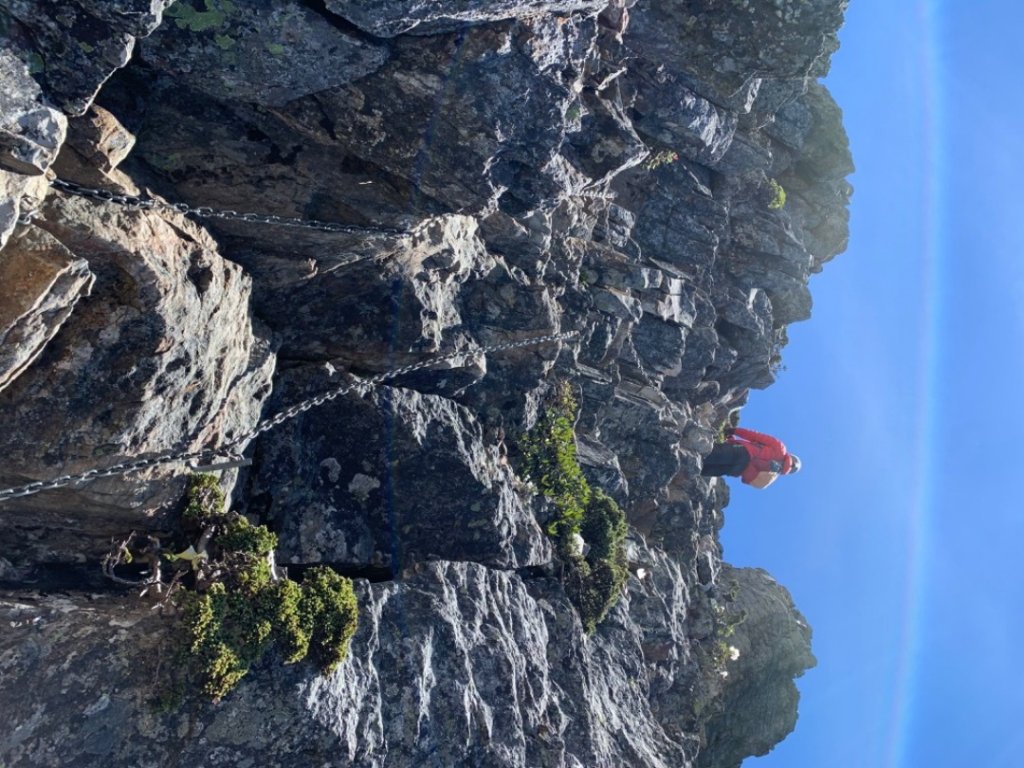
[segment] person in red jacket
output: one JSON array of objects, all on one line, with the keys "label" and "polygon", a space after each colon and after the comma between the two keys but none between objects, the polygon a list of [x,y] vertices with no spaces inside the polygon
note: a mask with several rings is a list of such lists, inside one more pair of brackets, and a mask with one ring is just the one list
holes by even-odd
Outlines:
[{"label": "person in red jacket", "polygon": [[743,482],[761,488],[766,487],[780,475],[797,473],[801,467],[799,458],[789,452],[781,441],[771,436],[747,429],[737,427],[725,429],[727,441],[715,445],[711,453],[705,458],[701,474],[705,476],[719,476],[724,475],[739,476]]}]

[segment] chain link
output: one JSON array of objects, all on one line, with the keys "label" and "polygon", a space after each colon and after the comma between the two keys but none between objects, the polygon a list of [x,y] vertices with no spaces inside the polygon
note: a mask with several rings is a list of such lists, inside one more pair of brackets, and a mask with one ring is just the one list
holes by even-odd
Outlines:
[{"label": "chain link", "polygon": [[235,449],[279,425],[353,390],[362,384],[378,385],[395,378],[445,362],[465,357],[490,354],[567,340],[578,335],[575,331],[565,332],[454,352],[414,363],[361,380],[347,382],[294,405],[259,423],[254,429],[219,448],[187,452],[166,451],[144,459],[138,459],[103,468],[92,469],[82,473],[65,475],[46,481],[36,481],[25,485],[0,490],[0,502],[60,488],[80,485],[95,479],[132,473],[164,464],[211,460],[236,453]]},{"label": "chain link", "polygon": [[393,236],[406,234],[405,230],[383,227],[369,227],[251,212],[240,212],[229,209],[217,209],[206,206],[191,206],[186,203],[170,203],[153,198],[114,193],[108,190],[87,187],[58,178],[49,180],[52,187],[65,193],[138,210],[169,210],[196,217],[240,221],[286,227],[301,228],[337,233],[353,233],[376,237]]}]

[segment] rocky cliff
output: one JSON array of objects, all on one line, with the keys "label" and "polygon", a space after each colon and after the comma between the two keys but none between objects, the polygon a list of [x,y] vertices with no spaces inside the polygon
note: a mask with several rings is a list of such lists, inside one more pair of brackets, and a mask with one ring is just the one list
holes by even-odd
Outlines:
[{"label": "rocky cliff", "polygon": [[[218,705],[194,701],[167,713],[149,704],[176,615],[99,576],[112,540],[134,531],[161,537],[177,525],[188,469],[165,462],[1,500],[0,763],[6,766],[738,766],[745,756],[765,753],[796,724],[796,677],[812,664],[810,631],[784,589],[763,572],[724,565],[718,538],[729,488],[699,475],[701,458],[752,389],[772,384],[789,324],[810,317],[809,277],[845,248],[851,163],[839,110],[822,84],[847,0],[439,0],[178,0],[0,0],[0,276],[0,488],[13,488],[142,459],[230,448],[252,462],[219,473],[236,509],[278,533],[277,560],[297,570],[323,562],[355,578],[361,621],[346,662],[326,677],[310,665],[263,661]],[[627,514],[629,578],[618,602],[592,635],[583,630],[547,527],[552,506],[523,475],[519,447],[558,384],[568,381],[580,405],[574,434],[588,482],[610,494]],[[269,417],[334,388],[338,395],[259,432]],[[442,355],[445,363],[382,377]]]}]

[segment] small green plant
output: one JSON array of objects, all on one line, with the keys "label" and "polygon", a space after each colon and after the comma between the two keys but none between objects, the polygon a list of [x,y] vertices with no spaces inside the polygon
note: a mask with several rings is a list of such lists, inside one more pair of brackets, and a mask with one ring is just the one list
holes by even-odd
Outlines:
[{"label": "small green plant", "polygon": [[223,514],[225,496],[215,475],[206,473],[191,476],[187,486],[185,499],[186,505],[182,515],[184,522],[199,525],[204,525],[210,520]]},{"label": "small green plant", "polygon": [[[534,428],[525,436],[521,444],[527,472],[542,494],[553,500],[557,516],[548,526],[548,533],[556,539],[556,550],[566,566],[565,577],[566,594],[576,609],[587,632],[592,633],[618,599],[628,576],[625,542],[628,529],[624,513],[613,499],[599,489],[591,489],[577,460],[574,428],[578,407],[569,383],[561,383]],[[591,547],[585,556],[579,549],[578,537]]]},{"label": "small green plant", "polygon": [[266,556],[276,548],[278,538],[263,525],[254,525],[246,518],[240,515],[231,515],[223,525],[222,530],[217,539],[217,544],[228,552],[243,553],[262,558],[266,562]]},{"label": "small green plant", "polygon": [[678,161],[679,157],[677,152],[670,150],[661,150],[648,157],[644,163],[645,170],[649,171],[653,171],[662,166],[670,164]]},{"label": "small green plant", "polygon": [[286,663],[294,663],[310,655],[324,673],[334,670],[345,657],[357,624],[357,603],[351,580],[321,566],[307,571],[301,585],[276,573],[272,560],[278,537],[262,525],[255,525],[241,515],[224,511],[224,496],[214,475],[194,475],[189,482],[181,526],[190,539],[190,557],[170,555],[165,558],[173,563],[187,562],[193,587],[174,595],[181,612],[182,627],[174,648],[172,667],[163,697],[163,706],[173,706],[192,693],[216,702],[225,696],[271,648],[277,648]]},{"label": "small green plant", "polygon": [[735,646],[730,644],[724,640],[718,640],[714,645],[711,655],[717,673],[722,677],[728,677],[728,672],[726,668],[729,662],[738,660],[740,656],[740,650]]},{"label": "small green plant", "polygon": [[718,429],[715,438],[715,444],[724,443],[728,440],[729,434],[727,431],[735,426],[730,419],[723,420]]},{"label": "small green plant", "polygon": [[579,531],[590,496],[590,489],[577,460],[574,427],[578,406],[567,381],[559,385],[537,423],[522,441],[522,446],[526,471],[541,493],[551,499],[558,517],[548,525],[548,533],[553,536],[568,536]]},{"label": "small green plant", "polygon": [[[728,608],[713,597],[710,601],[711,613],[711,632],[700,640],[698,647],[699,654],[706,660],[705,668],[709,674],[725,679],[729,677],[729,664],[738,660],[741,654],[733,638],[737,630],[747,619],[747,612],[741,609]],[[730,604],[736,601],[741,587],[737,581],[732,581],[728,592],[723,599]]]},{"label": "small green plant", "polygon": [[769,369],[773,376],[777,377],[782,372],[786,370],[786,366],[783,362],[783,350],[789,343],[787,328],[784,326],[775,331],[773,338],[772,348],[769,357]]},{"label": "small green plant", "polygon": [[768,179],[769,193],[769,200],[767,206],[770,210],[780,210],[785,206],[786,200],[786,193],[784,188],[774,179]]},{"label": "small green plant", "polygon": [[272,581],[259,573],[253,578],[242,578],[230,586],[224,582],[216,582],[204,593],[189,592],[183,602],[184,640],[180,649],[177,688],[181,692],[196,691],[213,702],[223,698],[274,645],[278,648],[286,663],[294,663],[310,655],[324,673],[332,672],[344,659],[357,625],[357,605],[351,582],[325,567],[310,570],[301,585],[289,580]]}]

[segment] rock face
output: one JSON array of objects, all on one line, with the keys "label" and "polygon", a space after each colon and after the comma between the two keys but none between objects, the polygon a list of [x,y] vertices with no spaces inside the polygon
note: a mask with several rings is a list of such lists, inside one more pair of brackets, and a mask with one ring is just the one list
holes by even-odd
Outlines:
[{"label": "rock face", "polygon": [[[269,392],[274,360],[267,338],[252,321],[249,306],[250,280],[237,265],[222,259],[211,236],[181,216],[113,208],[98,217],[96,207],[85,199],[49,197],[37,222],[2,252],[4,266],[30,276],[19,282],[27,293],[8,297],[10,316],[32,302],[8,336],[25,339],[20,345],[4,343],[16,363],[0,396],[7,428],[0,440],[4,460],[0,476],[6,486],[116,464],[123,457],[222,444],[254,427],[263,401]],[[111,538],[137,525],[152,525],[180,499],[184,485],[164,471],[158,470],[127,479],[100,480],[82,488],[12,500],[5,504],[6,532],[0,558],[53,562],[95,557],[109,549]],[[66,509],[80,516],[81,528],[66,526]]]},{"label": "rock face", "polygon": [[7,288],[0,324],[2,331],[3,348],[0,352],[0,390],[17,377],[38,355],[61,327],[82,295],[88,295],[94,280],[87,261],[75,258],[61,243],[43,230],[25,229],[17,239],[9,243],[0,266],[0,279]]},{"label": "rock face", "polygon": [[[221,476],[235,507],[279,534],[278,560],[296,569],[322,562],[356,576],[362,618],[347,661],[326,678],[305,664],[262,663],[221,703],[158,713],[149,704],[176,618],[90,578],[113,539],[137,530],[161,537],[175,527],[187,469],[175,462],[0,501],[0,586],[9,629],[0,636],[0,764],[97,765],[630,766],[731,768],[780,741],[796,724],[796,677],[813,664],[809,629],[784,589],[763,572],[723,564],[718,539],[729,488],[700,476],[701,458],[752,389],[773,383],[789,324],[811,316],[810,277],[846,247],[850,160],[839,110],[822,84],[846,0],[657,3],[625,0],[384,2],[53,2],[18,0],[0,8],[0,72],[8,87],[0,97],[0,357],[0,490],[157,455],[236,446],[252,464]],[[518,444],[559,382],[568,382],[580,404],[577,451],[590,484],[613,496],[627,514],[629,578],[618,603],[589,637],[569,600],[546,527],[552,509],[521,476]],[[271,416],[348,382],[350,391],[257,431]],[[451,352],[445,362],[374,384],[369,378]],[[101,191],[88,198],[49,183],[53,177]],[[500,345],[559,334],[560,340],[503,350]],[[294,227],[270,216],[322,222]]]},{"label": "rock face", "polygon": [[731,594],[724,610],[727,620],[736,622],[727,642],[738,654],[738,659],[728,665],[729,678],[722,698],[714,703],[715,714],[710,718],[707,729],[707,745],[698,758],[697,765],[735,768],[749,755],[765,755],[775,745],[779,733],[786,733],[794,728],[799,694],[792,680],[817,662],[809,651],[811,629],[795,607],[787,591],[779,586],[769,574],[759,569],[736,569],[724,564],[719,580]]}]

